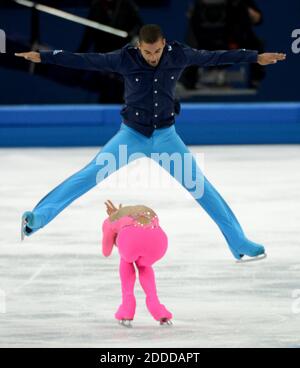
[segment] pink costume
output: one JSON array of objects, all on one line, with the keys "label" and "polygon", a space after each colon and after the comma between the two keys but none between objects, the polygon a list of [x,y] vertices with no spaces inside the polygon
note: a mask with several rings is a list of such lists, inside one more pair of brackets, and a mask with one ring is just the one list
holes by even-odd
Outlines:
[{"label": "pink costume", "polygon": [[122,303],[115,314],[115,318],[119,320],[126,319],[131,320],[134,318],[136,307],[136,301],[134,293],[134,286],[136,278],[135,268],[133,263],[135,262],[139,272],[139,279],[142,287],[146,295],[146,305],[153,318],[158,321],[163,318],[171,319],[172,315],[159,300],[157,294],[154,272],[152,266],[155,262],[162,258],[166,252],[168,245],[168,240],[167,236],[160,226],[157,216],[152,218],[151,223],[143,225],[139,223],[136,219],[130,216],[124,216],[117,220],[112,221],[108,218],[103,222],[102,231],[103,229],[102,251],[104,256],[107,257],[111,254],[114,243],[117,247],[120,255],[120,264],[119,271],[122,289]]}]

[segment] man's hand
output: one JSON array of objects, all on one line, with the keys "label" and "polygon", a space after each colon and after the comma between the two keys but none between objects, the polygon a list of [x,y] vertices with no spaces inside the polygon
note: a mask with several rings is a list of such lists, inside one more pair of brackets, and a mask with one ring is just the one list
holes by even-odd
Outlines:
[{"label": "man's hand", "polygon": [[15,53],[15,56],[20,57],[22,57],[26,59],[27,60],[31,61],[35,63],[40,63],[41,61],[40,53],[36,52],[26,52],[24,53]]},{"label": "man's hand", "polygon": [[260,54],[259,53],[257,62],[261,65],[263,66],[272,64],[276,64],[278,61],[282,61],[286,59],[286,54],[280,53],[263,53],[265,54]]}]

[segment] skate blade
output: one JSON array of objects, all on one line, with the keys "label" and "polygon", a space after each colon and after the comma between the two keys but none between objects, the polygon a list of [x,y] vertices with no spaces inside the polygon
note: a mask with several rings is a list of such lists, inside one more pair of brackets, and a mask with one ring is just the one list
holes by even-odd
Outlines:
[{"label": "skate blade", "polygon": [[130,320],[122,319],[124,320],[119,320],[119,325],[120,325],[127,328],[131,328],[133,327],[131,323],[131,320]]},{"label": "skate blade", "polygon": [[21,241],[24,241],[25,237],[25,229],[27,222],[25,218],[22,218],[21,223]]},{"label": "skate blade", "polygon": [[160,321],[160,326],[172,326],[173,324],[173,323],[170,319],[164,318],[163,317]]},{"label": "skate blade", "polygon": [[267,254],[266,253],[264,254],[256,257],[245,259],[246,260],[240,259],[242,260],[238,260],[235,262],[239,264],[242,263],[248,263],[255,262],[263,260],[267,258]]}]

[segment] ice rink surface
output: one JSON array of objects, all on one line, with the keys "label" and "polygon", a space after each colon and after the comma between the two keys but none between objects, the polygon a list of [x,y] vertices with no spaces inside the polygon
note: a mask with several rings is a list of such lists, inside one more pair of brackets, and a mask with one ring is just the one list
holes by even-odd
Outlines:
[{"label": "ice rink surface", "polygon": [[[4,149],[0,150],[0,341],[0,347],[167,347],[300,347],[300,149],[299,145],[275,146],[212,146],[190,147],[193,153],[204,153],[204,173],[230,205],[250,239],[265,245],[268,255],[267,260],[250,264],[236,264],[219,229],[191,195],[174,181],[167,186],[155,185],[154,175],[168,179],[168,175],[149,159],[142,159],[119,171],[77,200],[44,228],[20,243],[20,216],[26,210],[31,210],[41,198],[66,178],[86,165],[100,148],[60,149]],[[146,310],[144,294],[137,277],[136,287],[137,310],[133,329],[127,329],[118,325],[113,316],[121,300],[118,270],[119,257],[116,248],[109,259],[101,255],[101,225],[106,215],[103,202],[107,199],[124,204],[147,204],[159,214],[161,225],[169,237],[169,249],[164,259],[154,265],[160,299],[174,315],[173,327],[161,327]]]}]

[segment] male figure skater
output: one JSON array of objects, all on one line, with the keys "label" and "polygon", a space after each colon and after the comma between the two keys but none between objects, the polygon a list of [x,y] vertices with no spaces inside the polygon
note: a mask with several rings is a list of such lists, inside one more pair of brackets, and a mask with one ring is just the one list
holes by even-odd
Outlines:
[{"label": "male figure skater", "polygon": [[[16,55],[30,61],[55,64],[78,69],[101,70],[119,73],[125,78],[125,105],[121,112],[123,119],[120,129],[87,166],[64,181],[43,198],[32,211],[26,211],[22,217],[22,236],[29,236],[46,225],[73,201],[127,163],[120,156],[120,146],[126,146],[129,156],[133,159],[140,158],[135,153],[139,152],[153,159],[153,153],[173,155],[174,154],[182,158],[182,172],[184,177],[190,167],[184,163],[184,156],[191,158],[191,169],[193,177],[202,178],[203,192],[200,197],[178,174],[178,170],[171,165],[164,165],[160,159],[154,159],[177,180],[185,187],[216,223],[222,232],[234,257],[239,261],[246,255],[250,257],[258,257],[265,254],[264,247],[247,239],[237,219],[226,202],[202,173],[191,153],[177,134],[174,126],[175,114],[179,114],[179,107],[174,98],[176,82],[185,68],[191,65],[212,66],[245,62],[263,65],[274,64],[286,58],[285,54],[277,53],[268,53],[260,54],[256,51],[246,50],[215,51],[197,50],[175,41],[167,43],[160,26],[151,24],[141,27],[137,48],[129,44],[121,49],[107,53],[72,53],[60,50],[22,53]],[[117,164],[103,175],[99,174],[104,165],[107,154],[114,155]]]}]

